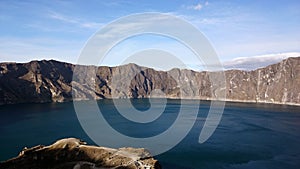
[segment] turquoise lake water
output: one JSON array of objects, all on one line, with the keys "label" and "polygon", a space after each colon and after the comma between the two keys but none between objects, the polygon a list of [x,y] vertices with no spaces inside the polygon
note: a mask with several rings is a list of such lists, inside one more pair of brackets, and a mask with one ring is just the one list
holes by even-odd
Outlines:
[{"label": "turquoise lake water", "polygon": [[[208,101],[201,101],[198,116],[194,125],[190,132],[179,144],[169,151],[154,157],[159,160],[163,168],[168,169],[225,169],[229,168],[240,169],[264,169],[268,168],[277,169],[300,169],[300,107],[294,106],[263,104],[227,103],[220,123],[213,135],[204,143],[199,144],[198,139],[210,105]],[[95,144],[83,130],[77,118],[72,102],[65,103],[24,104],[0,106],[0,161],[16,156],[25,146],[29,147],[41,144],[46,145],[51,144],[57,139],[69,137],[77,137],[91,144]],[[192,100],[186,101],[182,103],[178,100],[168,100],[166,108],[161,116],[153,122],[147,123],[134,123],[122,117],[115,108],[112,100],[98,100],[98,104],[106,120],[119,132],[132,137],[142,138],[151,137],[162,133],[170,127],[178,116],[178,112],[181,106],[187,111],[193,105],[198,105],[200,101]],[[131,101],[136,109],[144,111],[150,108],[155,110],[157,107],[149,105],[149,99],[133,99]],[[82,105],[86,106],[88,120],[89,116],[89,112],[90,101],[81,101]],[[130,106],[124,103],[123,107]],[[158,98],[157,103],[161,102]]]}]

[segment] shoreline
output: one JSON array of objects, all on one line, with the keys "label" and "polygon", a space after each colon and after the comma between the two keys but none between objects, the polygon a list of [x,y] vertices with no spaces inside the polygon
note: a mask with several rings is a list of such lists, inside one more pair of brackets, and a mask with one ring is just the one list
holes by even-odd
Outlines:
[{"label": "shoreline", "polygon": [[[274,105],[291,106],[295,106],[299,107],[300,105],[300,103],[286,102],[287,103],[277,102],[270,102],[265,100],[260,101],[252,100],[239,100],[231,99],[219,100],[208,98],[207,99],[203,98],[187,97],[186,98],[170,97],[164,98],[166,99],[175,100],[188,100],[207,101],[216,101],[225,102],[225,105],[227,102],[232,103],[243,103],[262,104]],[[104,100],[123,99],[148,99],[151,97],[144,97],[142,98],[112,98],[94,99],[79,99],[62,101],[52,102],[54,101],[44,102],[21,102],[17,103],[1,104],[0,102],[0,106],[12,105],[25,104],[35,104],[54,103],[64,103],[68,102],[87,101],[93,101]],[[158,97],[156,98],[152,98],[155,99],[163,99]]]}]

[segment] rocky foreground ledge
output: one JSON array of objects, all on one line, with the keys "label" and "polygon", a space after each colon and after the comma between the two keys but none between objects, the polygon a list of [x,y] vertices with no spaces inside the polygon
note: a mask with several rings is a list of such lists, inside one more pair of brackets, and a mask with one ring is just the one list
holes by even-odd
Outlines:
[{"label": "rocky foreground ledge", "polygon": [[161,169],[159,162],[152,157],[149,151],[142,148],[124,148],[116,149],[86,145],[86,143],[78,139],[74,138],[68,138],[66,139],[59,140],[53,144],[48,146],[39,145],[31,148],[24,148],[17,157],[11,159],[0,163],[0,169],[68,169]]}]

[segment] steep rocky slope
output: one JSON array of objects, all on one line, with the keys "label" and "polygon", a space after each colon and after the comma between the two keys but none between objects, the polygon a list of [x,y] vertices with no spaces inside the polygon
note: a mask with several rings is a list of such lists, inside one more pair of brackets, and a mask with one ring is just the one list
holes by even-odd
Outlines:
[{"label": "steep rocky slope", "polygon": [[[54,60],[33,61],[28,63],[0,63],[0,104],[24,103],[35,102],[59,102],[75,100],[113,98],[140,98],[152,96],[155,97],[154,91],[161,90],[167,98],[188,98],[203,99],[207,100],[214,99],[215,91],[222,90],[213,87],[210,77],[213,73],[205,72],[197,72],[190,70],[185,70],[173,69],[169,71],[160,71],[131,64],[115,67],[109,67],[83,66],[60,62]],[[257,70],[251,71],[231,70],[225,71],[225,79],[226,89],[221,89],[226,91],[226,100],[248,102],[262,102],[284,104],[293,104],[300,105],[300,57],[285,59],[280,63],[268,66]],[[161,94],[156,97],[164,97]]]},{"label": "steep rocky slope", "polygon": [[99,169],[103,168],[110,169],[147,169],[161,169],[160,165],[158,161],[154,159],[148,151],[142,148],[131,148],[129,147],[125,148],[115,149],[104,147],[91,146],[75,138],[70,138],[66,139],[59,140],[53,144],[48,146],[41,145],[30,148],[24,148],[24,150],[20,152],[19,156],[11,159],[4,162],[0,162],[0,168],[11,169],[57,169],[78,169],[82,168],[87,169]]},{"label": "steep rocky slope", "polygon": [[241,101],[264,102],[270,103],[289,104],[300,104],[300,57],[296,58],[291,58],[284,60],[280,63],[271,65],[264,68],[258,69],[251,72],[234,70],[226,71],[227,87],[227,100]]}]

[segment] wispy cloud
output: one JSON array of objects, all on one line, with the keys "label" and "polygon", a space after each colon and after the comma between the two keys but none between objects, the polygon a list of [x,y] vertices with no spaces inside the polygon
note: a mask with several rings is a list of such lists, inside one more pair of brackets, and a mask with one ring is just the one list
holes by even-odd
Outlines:
[{"label": "wispy cloud", "polygon": [[3,44],[0,48],[0,54],[1,62],[9,62],[13,61],[18,62],[27,62],[32,60],[51,59],[55,59],[69,62],[76,61],[76,58],[80,52],[80,48],[84,45],[84,41],[80,41],[60,40],[53,38],[10,38],[0,37],[0,43]]},{"label": "wispy cloud", "polygon": [[69,23],[79,23],[79,21],[71,18],[69,18],[63,15],[56,12],[51,12],[51,14],[49,16],[50,18],[58,20]]},{"label": "wispy cloud", "polygon": [[198,11],[202,9],[204,7],[199,3],[193,6],[190,6],[190,9],[198,10]]},{"label": "wispy cloud", "polygon": [[69,17],[57,12],[52,12],[54,11],[50,12],[49,17],[56,20],[69,24],[74,24],[80,26],[78,27],[89,28],[98,28],[104,24],[100,23],[88,21],[78,18]]},{"label": "wispy cloud", "polygon": [[194,5],[186,6],[187,10],[188,9],[199,11],[203,9],[203,7],[209,5],[209,3],[207,0],[205,3],[201,4],[200,2]]},{"label": "wispy cloud", "polygon": [[269,65],[277,63],[281,61],[290,57],[300,57],[300,52],[290,52],[288,53],[284,53],[270,54],[262,55],[247,57],[242,57],[236,58],[223,64],[226,70],[227,69],[233,69],[250,70],[254,70],[260,68],[265,67]]}]

